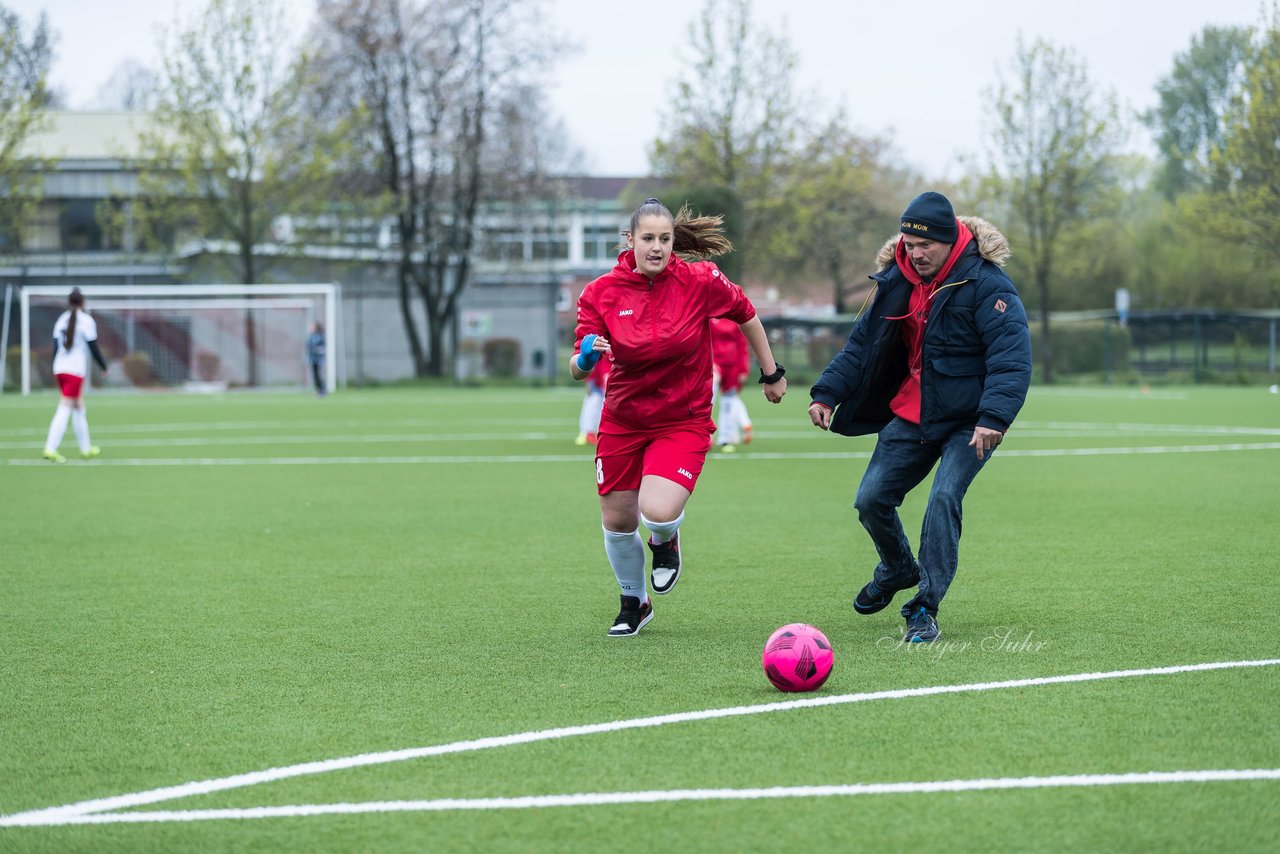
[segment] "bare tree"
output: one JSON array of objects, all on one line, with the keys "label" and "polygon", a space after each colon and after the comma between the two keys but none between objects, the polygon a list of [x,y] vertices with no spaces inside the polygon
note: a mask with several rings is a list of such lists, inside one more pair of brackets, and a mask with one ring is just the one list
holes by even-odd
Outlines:
[{"label": "bare tree", "polygon": [[[169,36],[164,45],[161,83],[151,125],[140,134],[142,166],[140,183],[146,203],[135,207],[140,246],[166,244],[178,222],[203,238],[228,240],[234,246],[235,274],[241,283],[255,284],[278,255],[259,251],[270,240],[276,217],[305,210],[324,199],[330,147],[300,105],[308,57],[288,53],[288,31],[281,0],[212,0],[191,27]],[[245,310],[249,383],[256,383],[255,332],[252,310]]]},{"label": "bare tree", "polygon": [[[538,2],[523,0],[322,0],[319,6],[320,79],[334,108],[341,114],[364,116],[364,125],[355,145],[355,163],[372,169],[399,233],[398,278],[402,318],[417,376],[444,374],[447,334],[470,275],[475,250],[478,210],[483,197],[503,195],[503,184],[537,170],[539,151],[512,143],[536,116],[528,108],[542,101],[533,72],[543,70],[560,45],[541,29]],[[426,334],[422,335],[414,309],[419,301],[425,310]]]},{"label": "bare tree", "polygon": [[270,239],[275,217],[310,207],[323,197],[329,162],[329,146],[301,106],[308,57],[288,54],[288,30],[280,0],[212,0],[193,26],[166,40],[160,89],[151,130],[143,134],[144,188],[157,202],[154,208],[159,226],[171,228],[174,221],[187,221],[200,236],[230,240],[234,245],[238,277],[242,283],[258,283],[271,260],[257,250]]},{"label": "bare tree", "polygon": [[1124,135],[1114,95],[1098,93],[1088,80],[1083,63],[1068,52],[1039,39],[1029,47],[1019,41],[1013,65],[1013,81],[1002,78],[996,90],[989,94],[994,122],[990,147],[991,166],[987,184],[994,198],[1003,199],[1020,236],[1026,243],[1041,319],[1042,333],[1038,348],[1045,382],[1053,382],[1050,316],[1055,265],[1071,230],[1094,216],[1103,214],[1114,204],[1117,187],[1114,170],[1117,149]]},{"label": "bare tree", "polygon": [[788,164],[803,131],[805,107],[793,86],[798,57],[784,35],[760,29],[754,24],[750,0],[705,0],[701,13],[689,29],[691,57],[685,76],[679,83],[665,123],[664,137],[654,143],[650,158],[653,171],[660,176],[727,188],[743,201],[746,215],[745,248],[750,265],[750,247],[763,245],[772,226],[757,202],[777,195],[779,172]]},{"label": "bare tree", "polygon": [[98,89],[92,105],[97,109],[107,110],[144,111],[153,109],[159,100],[160,76],[156,71],[132,59],[125,59],[119,63]]}]

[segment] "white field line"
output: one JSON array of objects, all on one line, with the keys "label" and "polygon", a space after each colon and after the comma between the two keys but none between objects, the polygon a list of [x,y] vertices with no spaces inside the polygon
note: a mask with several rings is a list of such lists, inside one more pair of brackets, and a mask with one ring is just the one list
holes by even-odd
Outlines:
[{"label": "white field line", "polygon": [[[499,443],[511,441],[534,441],[557,440],[564,445],[569,444],[567,434],[542,432],[512,433],[402,434],[300,434],[245,436],[194,436],[161,438],[105,439],[96,431],[93,436],[109,448],[127,447],[142,448],[269,445],[320,444],[324,445],[347,444],[361,445],[366,444],[401,443],[407,444],[449,442],[478,442]],[[0,442],[0,449],[30,449],[37,446],[27,442]]]},{"label": "white field line", "polygon": [[[549,441],[567,445],[568,435],[563,431],[428,433],[336,433],[314,434],[302,433],[243,435],[221,435],[211,434],[161,437],[113,438],[111,430],[94,430],[94,436],[110,448],[136,447],[141,448],[314,444],[331,445],[354,444],[468,442]],[[1016,429],[1015,438],[1049,438],[1130,439],[1177,435],[1188,436],[1257,436],[1280,437],[1280,428],[1212,427],[1183,427],[1159,430],[1157,425],[1116,425],[1108,429],[1102,425],[1079,425],[1079,429],[1065,425],[1032,425]],[[807,429],[759,431],[756,436],[763,439],[829,440],[812,427]],[[29,450],[40,443],[25,439],[0,441],[1,450]]]},{"label": "white field line", "polygon": [[[298,435],[297,431],[308,428],[319,428],[330,431],[336,428],[368,429],[425,428],[457,425],[457,419],[417,418],[411,419],[373,420],[368,419],[199,422],[176,422],[96,426],[93,434],[98,438],[129,434],[154,434],[179,433],[198,430],[203,434],[250,430],[287,430],[287,434],[266,435],[260,438],[263,444],[287,441],[364,441],[364,435],[346,433],[335,436]],[[1019,420],[1012,431],[1013,436],[1104,437],[1138,437],[1162,435],[1249,436],[1280,436],[1280,427],[1255,426],[1039,421]],[[554,427],[554,432],[530,433],[530,437],[563,440],[571,438],[572,429],[566,430],[564,418],[507,418],[502,423],[507,428],[534,427]],[[775,419],[765,424],[757,423],[757,435],[762,438],[799,437],[822,438],[822,433],[811,426],[771,429],[767,425],[780,422]],[[0,437],[44,437],[48,431],[46,426],[0,429]],[[471,432],[450,435],[449,440],[501,440],[512,436],[503,432]],[[196,436],[156,438],[156,444],[172,441],[188,443],[215,441]],[[406,441],[428,440],[433,437],[418,433],[397,434]],[[30,442],[0,443],[0,447],[29,448]]]},{"label": "white field line", "polygon": [[750,706],[729,707],[535,731],[423,747],[373,753],[305,763],[87,801],[4,816],[0,816],[0,827],[69,824],[89,815],[268,783],[309,775],[429,757],[583,736],[715,719],[882,700],[888,700],[1141,677],[1280,665],[1280,658],[1204,663],[1065,675],[804,698]]},{"label": "white field line", "polygon": [[[563,463],[591,464],[592,456],[588,450],[573,454],[463,455],[334,456],[330,457],[194,458],[98,458],[91,461],[73,461],[70,467],[89,466],[261,466],[278,465],[468,464]],[[1111,456],[1280,450],[1280,442],[1167,446],[1036,449],[1008,449],[1000,451],[999,458]],[[754,452],[733,456],[714,456],[716,460],[749,461],[814,460],[846,460],[869,459],[871,451],[845,452]],[[5,459],[7,465],[52,467],[48,461],[33,457]]]},{"label": "white field line", "polygon": [[1028,396],[1044,396],[1078,398],[1183,400],[1189,399],[1191,393],[1179,391],[1156,390],[1144,391],[1137,389],[1106,389],[1072,388],[1039,385],[1031,388]]},{"label": "white field line", "polygon": [[510,797],[315,804],[263,807],[74,815],[39,825],[125,824],[255,819],[379,813],[533,809],[630,804],[640,804],[902,794],[1132,785],[1280,780],[1280,769],[1215,770],[1067,775],[934,781],[732,789],[684,789]]},{"label": "white field line", "polygon": [[1119,422],[1115,423],[1099,422],[1018,421],[1010,431],[1016,436],[1022,428],[1070,431],[1074,434],[1080,432],[1091,434],[1103,431],[1117,431],[1122,434],[1149,435],[1173,434],[1178,435],[1280,435],[1280,428],[1255,426],[1163,424]]},{"label": "white field line", "polygon": [[[457,426],[457,418],[425,418],[374,420],[364,418],[343,420],[296,420],[150,423],[94,426],[94,434],[111,436],[127,433],[169,433],[195,430],[219,432],[237,430],[264,430],[277,429],[295,431],[304,428],[320,428],[328,430],[342,427],[370,429],[376,428]],[[503,424],[507,426],[542,426],[560,428],[556,435],[562,438],[571,437],[576,422],[568,422],[563,418],[504,418]],[[0,429],[0,436],[46,436],[47,426]]]}]

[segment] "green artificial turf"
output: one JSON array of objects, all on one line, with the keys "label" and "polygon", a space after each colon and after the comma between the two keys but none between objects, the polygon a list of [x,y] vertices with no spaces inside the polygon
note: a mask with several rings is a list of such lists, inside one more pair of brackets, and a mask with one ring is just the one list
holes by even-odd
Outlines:
[{"label": "green artificial turf", "polygon": [[[686,571],[673,595],[655,598],[655,618],[635,639],[606,639],[618,592],[603,553],[590,449],[576,446],[577,389],[352,389],[321,400],[299,394],[97,395],[88,398],[98,461],[79,461],[69,430],[63,466],[37,460],[55,397],[0,397],[0,487],[3,491],[0,627],[0,851],[340,851],[857,850],[1261,850],[1280,846],[1277,780],[1145,784],[423,811],[184,821],[183,811],[643,791],[709,790],[1280,768],[1280,668],[1268,665],[763,709],[786,700],[1280,658],[1274,603],[1280,582],[1280,397],[1256,388],[1039,388],[966,501],[960,570],[939,615],[943,638],[932,646],[904,646],[896,607],[862,618],[848,604],[877,559],[850,505],[874,439],[824,435],[808,424],[802,387],[777,407],[749,398],[757,440],[734,456],[711,455],[681,530]],[[124,809],[179,814],[140,824],[3,826],[3,816],[309,762],[738,706],[751,713],[551,738],[296,776]],[[837,662],[827,685],[812,695],[781,695],[763,678],[759,648],[775,627],[808,621],[829,635]],[[915,541],[927,491],[921,486],[903,505],[904,526]]]}]

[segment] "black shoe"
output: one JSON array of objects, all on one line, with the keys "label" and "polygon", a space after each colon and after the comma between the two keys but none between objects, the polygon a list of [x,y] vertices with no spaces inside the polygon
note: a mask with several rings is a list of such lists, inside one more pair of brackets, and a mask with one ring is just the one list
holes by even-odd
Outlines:
[{"label": "black shoe", "polygon": [[890,604],[897,590],[895,589],[885,591],[876,586],[874,580],[869,582],[859,591],[853,603],[854,610],[860,614],[867,615],[876,613],[882,610]]},{"label": "black shoe", "polygon": [[935,641],[940,635],[940,630],[934,616],[921,606],[910,616],[906,618],[906,627],[904,638],[905,642],[918,643],[929,643]]},{"label": "black shoe", "polygon": [[914,586],[920,582],[917,576],[911,583],[904,587],[897,587],[886,589],[880,588],[873,579],[860,590],[853,603],[854,610],[860,614],[867,615],[876,613],[888,606],[897,592]]},{"label": "black shoe", "polygon": [[661,544],[655,544],[649,541],[648,546],[653,553],[651,580],[652,589],[655,594],[666,594],[674,588],[680,576],[682,562],[679,541],[678,532],[669,542]]},{"label": "black shoe", "polygon": [[640,602],[639,598],[621,595],[621,610],[607,634],[610,637],[628,637],[637,634],[641,628],[653,618],[653,610],[650,601]]}]

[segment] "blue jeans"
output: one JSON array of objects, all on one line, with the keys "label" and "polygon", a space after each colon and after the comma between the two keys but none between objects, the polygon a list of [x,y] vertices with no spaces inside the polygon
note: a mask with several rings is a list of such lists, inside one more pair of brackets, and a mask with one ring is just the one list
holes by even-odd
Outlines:
[{"label": "blue jeans", "polygon": [[[872,579],[881,591],[906,589],[918,585],[917,595],[901,608],[905,617],[921,606],[934,616],[957,570],[962,517],[962,501],[966,491],[995,449],[985,453],[982,461],[977,458],[976,450],[968,445],[973,433],[972,428],[957,430],[938,442],[924,442],[919,426],[896,417],[880,431],[876,445],[858,489],[855,501],[861,523],[870,535],[880,558]],[[901,525],[898,510],[907,494],[924,480],[937,463],[937,469],[923,519],[917,562]]]}]

